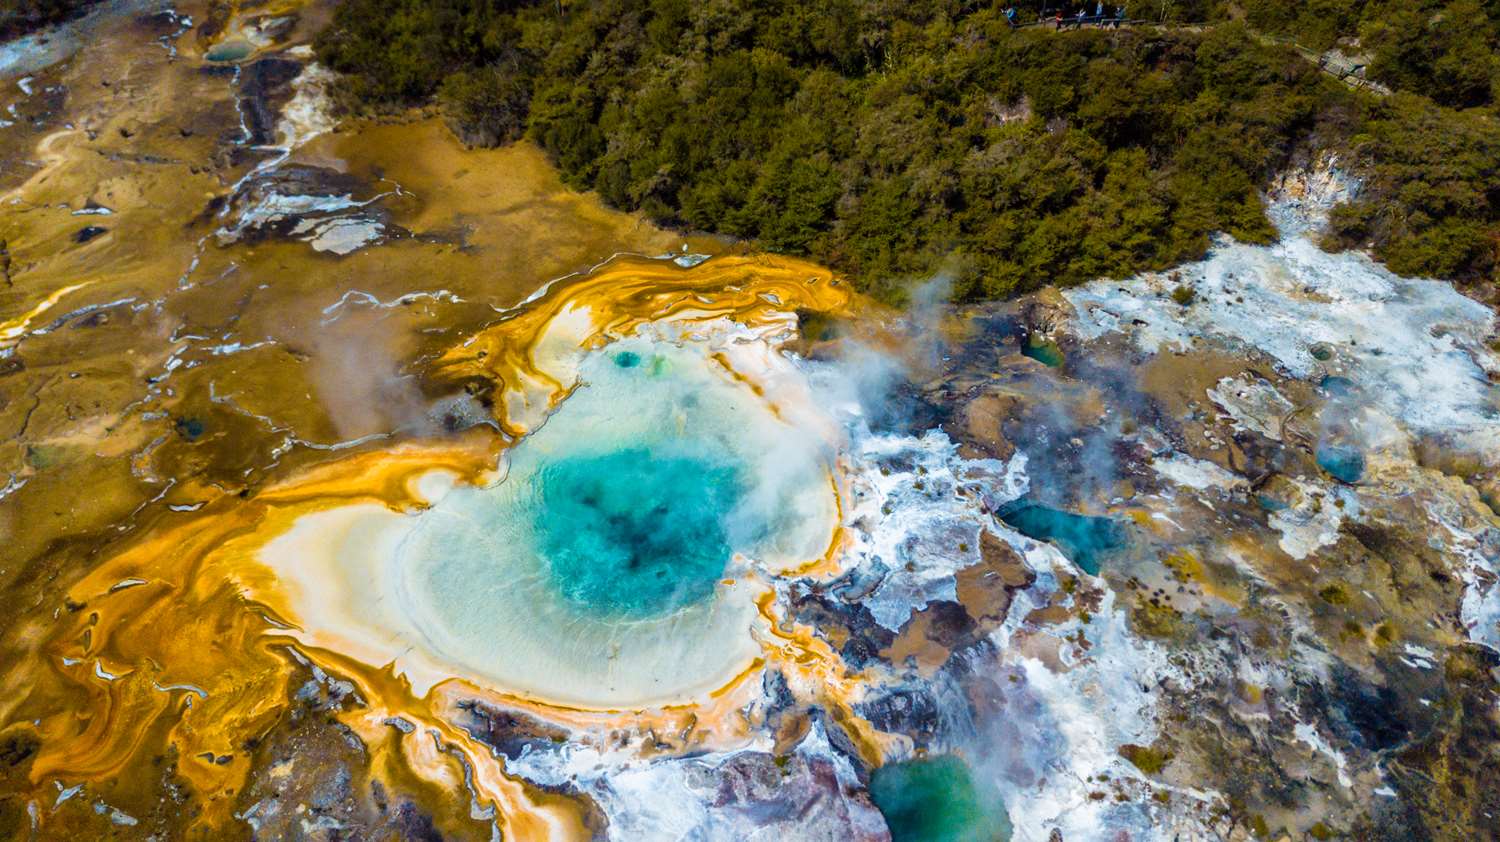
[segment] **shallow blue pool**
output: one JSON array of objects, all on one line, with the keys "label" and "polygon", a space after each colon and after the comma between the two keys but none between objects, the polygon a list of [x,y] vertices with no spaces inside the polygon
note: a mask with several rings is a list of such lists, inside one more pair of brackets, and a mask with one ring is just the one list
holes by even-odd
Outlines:
[{"label": "shallow blue pool", "polygon": [[541,505],[535,527],[538,553],[547,563],[553,587],[575,607],[601,614],[651,617],[711,597],[732,553],[724,521],[740,504],[744,489],[739,470],[707,453],[694,457],[637,446],[597,456],[565,459],[546,467],[538,477]]},{"label": "shallow blue pool", "polygon": [[997,794],[978,784],[966,764],[957,757],[944,756],[886,764],[873,772],[869,788],[872,799],[886,820],[893,842],[1005,842],[1011,838],[1012,829],[1005,810]]},{"label": "shallow blue pool", "polygon": [[433,651],[466,670],[555,700],[632,704],[671,699],[678,690],[721,682],[738,673],[759,649],[748,630],[754,622],[757,571],[804,563],[822,555],[837,521],[825,445],[781,421],[756,392],[736,380],[702,348],[631,338],[584,359],[578,386],[545,422],[508,451],[496,481],[485,487],[458,487],[419,515],[394,557],[402,609]]},{"label": "shallow blue pool", "polygon": [[1342,482],[1352,484],[1360,481],[1365,469],[1365,458],[1359,450],[1348,446],[1332,444],[1320,444],[1316,451],[1316,460],[1318,465],[1329,474]]},{"label": "shallow blue pool", "polygon": [[999,513],[1002,521],[1023,534],[1036,540],[1053,542],[1080,568],[1091,575],[1100,573],[1102,557],[1124,546],[1128,539],[1128,533],[1123,523],[1115,518],[1080,515],[1036,504],[1025,504]]}]

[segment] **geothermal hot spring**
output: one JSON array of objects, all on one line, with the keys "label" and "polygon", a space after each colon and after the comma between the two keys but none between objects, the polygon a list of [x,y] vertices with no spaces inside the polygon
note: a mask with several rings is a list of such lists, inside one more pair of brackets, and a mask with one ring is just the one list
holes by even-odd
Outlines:
[{"label": "geothermal hot spring", "polygon": [[1397,277],[1364,254],[1320,249],[1326,213],[1354,189],[1331,157],[1280,181],[1266,197],[1280,242],[1257,246],[1216,237],[1200,262],[995,303],[892,311],[858,298],[821,266],[661,230],[565,190],[540,148],[462,149],[439,119],[335,121],[329,72],[311,60],[322,5],[280,36],[296,4],[99,4],[100,17],[10,51],[9,162],[0,343],[0,529],[7,624],[0,624],[0,839],[420,838],[640,842],[1011,842],[1282,838],[1464,838],[1493,825],[1500,599],[1500,353],[1494,310],[1441,282]]},{"label": "geothermal hot spring", "polygon": [[[466,421],[410,434],[353,438],[251,490],[209,490],[100,555],[8,666],[7,734],[32,735],[29,779],[42,823],[84,792],[92,815],[126,825],[159,801],[157,757],[195,802],[183,821],[206,831],[246,824],[267,839],[302,822],[321,785],[412,799],[454,838],[663,840],[838,839],[860,842],[1220,838],[1237,747],[1221,745],[1216,722],[1265,730],[1254,758],[1317,784],[1304,825],[1338,818],[1323,793],[1380,807],[1398,790],[1356,719],[1394,734],[1386,697],[1346,672],[1324,670],[1334,652],[1385,651],[1389,669],[1443,680],[1426,619],[1449,611],[1459,637],[1494,645],[1497,608],[1494,513],[1473,488],[1414,462],[1419,435],[1480,459],[1497,452],[1489,310],[1433,283],[1398,279],[1358,255],[1326,255],[1292,227],[1284,245],[1218,244],[1211,258],[1165,275],[1091,284],[1032,302],[1053,332],[1015,337],[1013,310],[953,313],[936,354],[923,343],[941,330],[858,303],[826,269],[782,257],[618,257],[440,336],[414,366],[441,405],[467,407]],[[1451,570],[1449,590],[1390,592],[1391,605],[1416,600],[1402,638],[1381,638],[1389,609],[1370,610],[1358,636],[1334,611],[1386,592],[1348,536]],[[904,425],[886,418],[926,364],[938,370],[920,390],[945,411]],[[1285,649],[1227,649],[1205,629],[1255,621],[1267,641],[1286,632]],[[1247,614],[1262,589],[1314,614]],[[1369,531],[1374,518],[1405,518],[1417,538]],[[808,315],[838,325],[831,340],[800,335]],[[1198,292],[1190,309],[1169,295],[1178,283]],[[227,377],[210,402],[238,400]],[[368,296],[373,311],[411,303]],[[187,424],[183,442],[215,433]]]},{"label": "geothermal hot spring", "polygon": [[431,506],[400,514],[371,503],[309,515],[261,553],[298,592],[296,613],[324,632],[377,646],[392,634],[411,650],[402,656],[415,674],[451,672],[552,702],[601,708],[662,703],[714,690],[745,670],[759,650],[751,631],[757,620],[755,600],[766,576],[824,556],[836,526],[837,506],[827,443],[779,419],[775,408],[698,344],[631,337],[586,354],[577,370],[577,385],[543,424],[506,453],[496,478],[480,485],[454,486],[437,473],[418,479]]}]

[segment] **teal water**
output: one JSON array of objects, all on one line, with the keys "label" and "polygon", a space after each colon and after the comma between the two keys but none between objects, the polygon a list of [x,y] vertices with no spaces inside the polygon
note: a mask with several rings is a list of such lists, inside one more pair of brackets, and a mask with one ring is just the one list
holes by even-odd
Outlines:
[{"label": "teal water", "polygon": [[247,57],[254,52],[254,45],[244,41],[226,41],[212,47],[205,53],[204,58],[212,62],[231,62],[238,61]]},{"label": "teal water", "polygon": [[1054,542],[1078,566],[1092,576],[1100,572],[1102,557],[1124,545],[1129,537],[1124,525],[1116,519],[1105,517],[1090,517],[1034,504],[1025,505],[1000,513],[1001,520],[1026,536],[1037,540]]},{"label": "teal water", "polygon": [[893,842],[1005,842],[1011,838],[1012,828],[997,794],[982,792],[965,763],[957,757],[945,756],[885,765],[875,770],[871,777],[869,789],[873,801],[886,820]]},{"label": "teal water", "polygon": [[1316,451],[1316,461],[1321,468],[1335,478],[1346,483],[1357,483],[1362,476],[1365,468],[1365,457],[1356,449],[1348,446],[1329,444],[1320,444]]},{"label": "teal water", "polygon": [[1025,356],[1036,360],[1050,367],[1060,367],[1065,359],[1060,347],[1053,341],[1039,339],[1034,335],[1030,335],[1022,346],[1021,353]]},{"label": "teal water", "polygon": [[1289,503],[1272,496],[1264,494],[1258,494],[1255,498],[1258,504],[1264,511],[1273,512],[1284,510],[1289,508]]},{"label": "teal water", "polygon": [[563,459],[546,467],[537,479],[541,504],[535,526],[538,552],[548,565],[552,583],[569,603],[598,615],[645,617],[663,614],[711,597],[732,553],[724,524],[743,496],[742,485],[734,468],[702,458],[665,455],[640,447],[584,458]]},{"label": "teal water", "polygon": [[655,704],[727,682],[761,651],[748,632],[757,612],[742,576],[726,582],[726,566],[738,556],[773,569],[817,559],[826,548],[838,513],[828,479],[830,453],[825,442],[783,422],[756,392],[733,379],[701,348],[631,337],[583,359],[577,387],[540,426],[507,451],[491,485],[456,487],[418,514],[383,569],[415,636],[441,659],[501,686],[563,702],[606,706]]},{"label": "teal water", "polygon": [[1319,382],[1319,387],[1334,397],[1346,397],[1353,394],[1355,383],[1348,378],[1336,375],[1325,375]]}]

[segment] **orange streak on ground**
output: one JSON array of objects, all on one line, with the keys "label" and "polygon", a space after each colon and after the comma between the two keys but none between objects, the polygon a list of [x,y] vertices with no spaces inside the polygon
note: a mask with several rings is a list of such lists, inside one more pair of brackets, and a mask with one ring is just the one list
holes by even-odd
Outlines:
[{"label": "orange streak on ground", "polygon": [[[494,402],[503,428],[511,435],[521,435],[533,428],[535,417],[551,411],[565,396],[565,389],[540,343],[549,337],[549,330],[582,310],[588,324],[580,329],[579,344],[592,348],[630,333],[647,323],[669,321],[685,324],[727,318],[753,328],[789,326],[797,309],[831,312],[847,307],[851,296],[823,267],[794,259],[768,256],[719,258],[685,269],[669,261],[623,256],[574,281],[555,283],[522,309],[438,358],[434,374],[455,380],[479,376],[498,384],[500,396]],[[506,413],[507,407],[525,407],[530,418]]]},{"label": "orange streak on ground", "polygon": [[853,704],[858,701],[869,678],[862,673],[851,673],[839,654],[809,626],[782,621],[777,615],[774,594],[767,593],[758,600],[759,611],[771,630],[771,637],[762,641],[767,661],[781,669],[794,693],[800,692],[828,711],[834,720],[848,735],[866,764],[877,767],[890,751],[894,738],[880,732],[854,712]]},{"label": "orange streak on ground", "polygon": [[[603,739],[622,726],[658,735],[651,752],[735,745],[749,738],[744,712],[766,664],[778,666],[827,706],[873,764],[882,757],[882,737],[851,712],[861,677],[849,674],[834,651],[806,627],[779,624],[768,589],[759,607],[771,630],[761,658],[701,703],[663,706],[649,711],[587,711],[555,706],[456,679],[439,683],[422,699],[391,669],[292,641],[286,632],[300,625],[256,552],[306,514],[366,500],[404,511],[423,506],[413,480],[436,469],[473,483],[488,477],[507,442],[489,432],[473,431],[436,444],[405,444],[324,464],[247,499],[226,495],[133,540],[72,587],[56,627],[31,626],[12,641],[0,683],[0,726],[33,728],[42,741],[30,773],[38,798],[46,797],[50,780],[87,781],[129,774],[144,754],[176,748],[178,773],[202,798],[198,826],[223,826],[250,773],[248,746],[284,714],[295,663],[288,646],[356,684],[367,705],[340,715],[373,752],[372,769],[389,778],[409,774],[450,787],[467,787],[477,801],[494,805],[505,837],[523,840],[587,838],[581,805],[506,775],[503,760],[453,722],[461,703],[477,699]],[[496,418],[513,437],[522,435],[563,400],[572,387],[558,361],[569,349],[592,349],[654,321],[685,325],[727,318],[751,328],[788,336],[795,328],[795,311],[840,312],[850,297],[825,268],[776,257],[720,258],[687,270],[668,261],[621,257],[590,274],[555,283],[530,303],[442,355],[432,367],[437,379],[483,379],[496,384]],[[844,537],[836,531],[824,556],[804,572],[832,570]],[[565,321],[570,332],[543,348],[551,330]],[[417,727],[408,735],[393,727],[397,717]]]}]

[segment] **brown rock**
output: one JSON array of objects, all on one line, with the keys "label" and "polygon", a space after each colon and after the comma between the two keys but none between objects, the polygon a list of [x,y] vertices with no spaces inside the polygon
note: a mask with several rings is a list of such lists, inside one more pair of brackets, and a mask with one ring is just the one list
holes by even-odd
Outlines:
[{"label": "brown rock", "polygon": [[894,664],[903,665],[909,660],[925,675],[931,675],[947,661],[953,650],[969,643],[974,639],[975,623],[962,607],[952,602],[939,601],[913,613],[891,645],[881,652],[882,657]]},{"label": "brown rock", "polygon": [[1015,448],[1006,438],[1002,430],[1002,423],[1014,414],[1018,399],[1013,396],[989,393],[981,395],[966,404],[957,419],[949,425],[948,433],[970,448],[989,458],[1008,459],[1014,454]]},{"label": "brown rock", "polygon": [[1035,575],[1026,565],[1023,559],[1008,543],[986,531],[981,533],[980,551],[984,566],[1000,573],[1002,579],[1007,587],[1013,589],[1028,587],[1034,583]]}]

